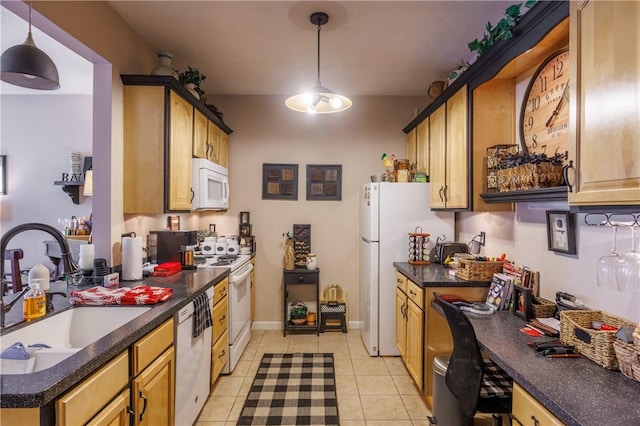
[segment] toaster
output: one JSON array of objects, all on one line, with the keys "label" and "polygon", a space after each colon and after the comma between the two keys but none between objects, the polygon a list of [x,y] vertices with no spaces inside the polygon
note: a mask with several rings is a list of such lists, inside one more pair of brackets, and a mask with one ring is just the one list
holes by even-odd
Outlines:
[{"label": "toaster", "polygon": [[459,253],[468,253],[468,246],[466,243],[447,241],[441,241],[436,244],[434,251],[434,262],[441,264],[448,256],[453,257],[454,254]]}]

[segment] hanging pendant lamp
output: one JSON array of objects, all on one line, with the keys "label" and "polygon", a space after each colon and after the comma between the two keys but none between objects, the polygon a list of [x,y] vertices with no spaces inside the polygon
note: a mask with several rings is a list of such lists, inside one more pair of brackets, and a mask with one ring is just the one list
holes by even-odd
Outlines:
[{"label": "hanging pendant lamp", "polygon": [[329,16],[323,12],[316,12],[310,15],[310,22],[317,26],[317,81],[315,86],[308,92],[292,96],[285,101],[285,105],[289,108],[295,111],[311,113],[332,113],[346,110],[352,106],[352,101],[345,96],[336,93],[322,86],[320,79],[320,37],[321,27],[328,22]]},{"label": "hanging pendant lamp", "polygon": [[32,6],[30,1],[29,6],[29,30],[27,38],[23,44],[11,47],[2,53],[0,60],[0,79],[8,83],[18,86],[32,89],[45,90],[54,90],[60,88],[58,72],[54,63],[48,55],[36,47],[32,36],[31,27],[31,16]]}]

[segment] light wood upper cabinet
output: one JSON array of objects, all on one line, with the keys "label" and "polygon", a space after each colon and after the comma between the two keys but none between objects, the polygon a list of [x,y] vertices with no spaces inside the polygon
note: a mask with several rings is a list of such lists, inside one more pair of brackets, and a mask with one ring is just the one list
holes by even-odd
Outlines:
[{"label": "light wood upper cabinet", "polygon": [[[156,214],[171,211],[190,210],[192,141],[193,135],[193,107],[178,94],[162,86],[124,86],[124,166],[123,205],[124,213]],[[165,159],[165,139],[168,144],[168,157]],[[165,123],[165,117],[168,109],[169,121]]]},{"label": "light wood upper cabinet", "polygon": [[429,117],[429,138],[431,197],[431,208],[446,209],[464,209],[468,207],[468,170],[469,166],[468,151],[469,142],[468,137],[467,86],[463,86]]},{"label": "light wood upper cabinet", "polygon": [[569,204],[574,205],[594,206],[601,205],[640,205],[640,27],[640,3],[634,1],[624,2],[582,2],[572,1],[570,5],[570,40],[571,62],[570,93],[570,158],[574,160],[575,172],[574,179],[568,178],[574,189],[569,194]]},{"label": "light wood upper cabinet", "polygon": [[208,119],[199,111],[195,109],[193,119],[194,123],[193,132],[193,156],[199,158],[208,158],[208,153],[209,149],[208,142]]},{"label": "light wood upper cabinet", "polygon": [[191,170],[193,127],[193,108],[189,102],[174,92],[170,91],[170,116],[169,161],[168,180],[169,194],[167,202],[167,210],[172,211],[191,210]]},{"label": "light wood upper cabinet", "polygon": [[226,168],[230,167],[229,166],[229,135],[223,131],[219,131],[219,136],[218,160],[217,163]]},{"label": "light wood upper cabinet", "polygon": [[429,149],[430,145],[430,138],[429,125],[430,119],[428,117],[415,128],[417,134],[416,137],[416,148],[417,166],[418,172],[425,173],[428,177],[430,174],[430,153]]},{"label": "light wood upper cabinet", "polygon": [[215,123],[209,121],[208,126],[208,140],[207,138],[208,147],[207,158],[211,161],[215,163],[219,163],[219,137],[222,132]]}]

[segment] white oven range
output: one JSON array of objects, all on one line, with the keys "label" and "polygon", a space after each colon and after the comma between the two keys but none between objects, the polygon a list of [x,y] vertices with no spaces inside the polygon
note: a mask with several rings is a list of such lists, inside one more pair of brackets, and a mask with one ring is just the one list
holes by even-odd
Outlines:
[{"label": "white oven range", "polygon": [[229,361],[222,371],[223,374],[228,374],[233,371],[244,351],[250,339],[250,305],[251,291],[250,275],[254,265],[250,261],[250,255],[207,256],[202,263],[198,264],[198,268],[230,268],[228,299],[228,317]]}]

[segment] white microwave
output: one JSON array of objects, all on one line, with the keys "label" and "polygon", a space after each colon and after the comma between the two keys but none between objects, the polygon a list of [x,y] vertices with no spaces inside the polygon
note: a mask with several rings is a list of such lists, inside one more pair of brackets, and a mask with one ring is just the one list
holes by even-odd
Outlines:
[{"label": "white microwave", "polygon": [[196,158],[192,158],[192,188],[193,192],[192,205],[192,210],[227,210],[229,206],[229,194],[228,169],[212,162],[206,159]]}]

